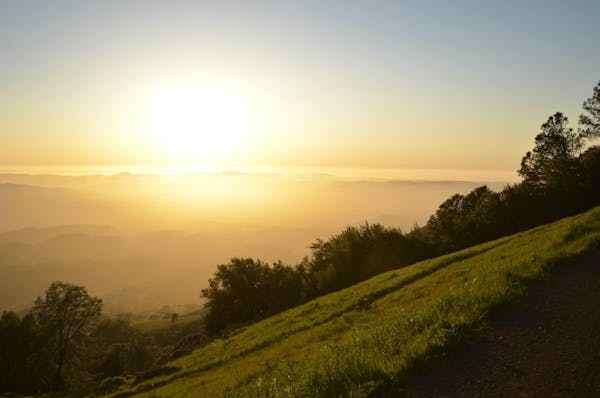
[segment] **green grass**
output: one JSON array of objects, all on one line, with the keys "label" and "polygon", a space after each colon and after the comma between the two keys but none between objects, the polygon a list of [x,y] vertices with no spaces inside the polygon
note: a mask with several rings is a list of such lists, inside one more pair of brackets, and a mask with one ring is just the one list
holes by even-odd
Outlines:
[{"label": "green grass", "polygon": [[484,325],[494,311],[521,298],[532,281],[544,278],[553,267],[571,262],[583,255],[600,249],[600,207],[586,213],[511,236],[379,275],[349,288],[327,295],[243,329],[226,339],[214,342],[170,363],[181,370],[169,375],[164,375],[122,389],[122,397],[137,394],[144,397],[364,397],[402,383],[417,369],[443,352],[454,347],[468,335]]}]

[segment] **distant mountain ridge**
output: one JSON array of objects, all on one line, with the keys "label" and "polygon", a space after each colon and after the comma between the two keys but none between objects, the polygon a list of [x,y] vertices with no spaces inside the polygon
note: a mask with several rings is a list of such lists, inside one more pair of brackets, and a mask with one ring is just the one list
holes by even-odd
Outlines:
[{"label": "distant mountain ridge", "polygon": [[37,243],[61,235],[82,234],[99,236],[100,235],[114,235],[118,234],[118,230],[112,226],[104,225],[82,224],[75,224],[73,225],[63,225],[47,227],[27,227],[0,233],[0,243],[4,242],[21,243]]}]

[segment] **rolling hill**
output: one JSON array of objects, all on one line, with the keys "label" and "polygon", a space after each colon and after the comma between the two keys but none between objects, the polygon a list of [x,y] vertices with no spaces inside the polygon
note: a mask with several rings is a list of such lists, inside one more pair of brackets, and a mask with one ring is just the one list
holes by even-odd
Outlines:
[{"label": "rolling hill", "polygon": [[390,272],[384,273],[349,288],[324,296],[238,331],[228,337],[214,342],[170,363],[162,375],[140,381],[132,380],[111,396],[176,397],[194,396],[211,397],[322,397],[343,396],[362,397],[381,393],[392,386],[402,385],[419,367],[457,344],[467,335],[485,325],[492,313],[521,299],[531,282],[544,278],[555,266],[571,264],[578,257],[600,250],[600,207],[583,214]]}]

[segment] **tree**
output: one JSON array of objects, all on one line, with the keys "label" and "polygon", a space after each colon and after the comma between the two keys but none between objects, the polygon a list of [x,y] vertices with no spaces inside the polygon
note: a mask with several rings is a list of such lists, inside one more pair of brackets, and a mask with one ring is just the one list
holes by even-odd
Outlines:
[{"label": "tree", "polygon": [[584,173],[584,177],[581,183],[587,188],[585,191],[585,208],[597,205],[600,203],[600,146],[595,146],[590,148],[581,155],[581,162]]},{"label": "tree", "polygon": [[380,224],[365,224],[358,227],[349,226],[340,233],[331,237],[326,241],[318,239],[310,247],[312,253],[308,264],[310,277],[317,294],[341,289],[382,272],[408,265],[413,261],[414,253],[410,250],[408,242],[399,229],[385,227]]},{"label": "tree", "polygon": [[521,167],[518,172],[524,178],[524,182],[535,187],[546,187],[550,185],[558,186],[567,184],[571,180],[576,177],[578,156],[584,147],[586,136],[580,131],[576,133],[573,129],[568,127],[568,118],[558,111],[548,119],[541,127],[541,132],[535,138],[535,148],[524,156],[521,163]]},{"label": "tree", "polygon": [[40,327],[35,318],[30,313],[20,318],[15,312],[3,312],[0,318],[0,394],[7,391],[29,394],[33,394],[47,389],[50,376],[48,369],[51,362],[51,354],[48,349],[48,342],[47,333]]},{"label": "tree", "polygon": [[499,194],[492,191],[485,185],[476,188],[466,195],[455,194],[441,204],[435,214],[431,216],[425,227],[427,233],[426,236],[433,251],[439,254],[452,251],[491,239],[496,236],[497,232],[493,224],[500,206]]},{"label": "tree", "polygon": [[284,264],[280,261],[270,265],[261,261],[250,258],[232,258],[228,264],[218,265],[214,277],[209,280],[209,287],[202,290],[201,295],[208,300],[205,305],[210,311],[205,319],[206,330],[210,333],[214,333],[231,326],[250,321],[255,321],[300,303],[303,299],[304,275],[302,266],[292,267]]},{"label": "tree", "polygon": [[54,377],[54,385],[57,390],[62,386],[62,380],[63,368],[72,342],[83,334],[86,327],[92,319],[100,315],[102,307],[102,300],[89,295],[85,287],[70,284],[57,281],[52,283],[46,291],[44,298],[38,297],[35,302],[33,312],[41,324],[54,334],[55,344],[56,365]]},{"label": "tree", "polygon": [[596,138],[600,137],[600,82],[593,88],[593,95],[584,102],[583,105],[584,113],[580,115],[579,120],[580,129],[579,130],[581,134],[588,138]]},{"label": "tree", "polygon": [[232,258],[228,264],[219,264],[213,278],[209,279],[209,287],[202,290],[201,295],[208,300],[206,305],[210,310],[206,320],[206,325],[209,332],[215,332],[234,323],[260,318],[266,310],[268,297],[266,296],[268,275],[271,271],[267,263],[249,258]]}]

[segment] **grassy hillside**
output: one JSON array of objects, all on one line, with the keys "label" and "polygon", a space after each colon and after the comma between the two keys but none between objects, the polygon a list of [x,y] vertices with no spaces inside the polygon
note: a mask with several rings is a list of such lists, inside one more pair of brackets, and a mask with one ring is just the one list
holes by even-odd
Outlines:
[{"label": "grassy hillside", "polygon": [[416,367],[451,347],[469,332],[482,326],[491,312],[518,299],[524,294],[530,282],[544,277],[552,267],[572,261],[577,257],[600,249],[600,207],[583,214],[398,270],[385,273],[346,289],[320,298],[241,330],[224,340],[219,340],[171,363],[179,371],[123,387],[118,396],[138,395],[148,397],[325,397],[342,396],[360,397],[368,395],[405,380]]}]

